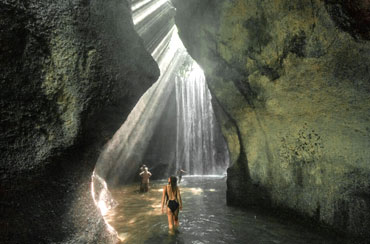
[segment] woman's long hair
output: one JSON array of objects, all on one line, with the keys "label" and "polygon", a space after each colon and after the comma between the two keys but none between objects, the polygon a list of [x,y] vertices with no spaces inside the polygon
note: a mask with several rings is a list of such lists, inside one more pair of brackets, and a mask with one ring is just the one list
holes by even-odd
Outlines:
[{"label": "woman's long hair", "polygon": [[177,189],[177,177],[173,176],[170,177],[170,182],[171,188],[173,193],[175,193]]}]

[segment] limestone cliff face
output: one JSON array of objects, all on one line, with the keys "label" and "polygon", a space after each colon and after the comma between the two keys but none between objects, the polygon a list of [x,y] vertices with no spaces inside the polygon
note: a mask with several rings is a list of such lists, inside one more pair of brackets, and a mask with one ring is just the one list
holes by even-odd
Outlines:
[{"label": "limestone cliff face", "polygon": [[368,1],[307,1],[238,0],[232,1],[172,0],[177,9],[176,22],[182,39],[192,57],[199,62],[206,72],[208,85],[213,94],[216,113],[223,126],[223,132],[227,140],[233,164],[228,171],[228,203],[242,206],[259,205],[289,209],[344,232],[364,237],[370,235],[370,128],[370,53],[369,28],[370,18]]},{"label": "limestone cliff face", "polygon": [[117,130],[139,98],[158,77],[159,70],[155,62],[147,52],[133,28],[130,9],[126,1],[109,0],[105,1],[96,0],[92,1],[79,0],[69,1],[14,1],[0,0],[0,13],[0,139],[1,163],[0,167],[1,187],[1,203],[0,239],[7,243],[47,243],[65,241],[85,243],[112,241],[112,237],[107,234],[105,225],[93,203],[90,191],[90,179],[99,151],[110,136]]}]

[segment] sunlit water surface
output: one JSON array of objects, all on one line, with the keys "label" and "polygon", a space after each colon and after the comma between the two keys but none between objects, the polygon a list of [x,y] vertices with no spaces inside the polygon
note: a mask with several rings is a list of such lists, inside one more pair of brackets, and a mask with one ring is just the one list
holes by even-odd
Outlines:
[{"label": "sunlit water surface", "polygon": [[262,216],[254,212],[226,206],[225,194],[226,190],[226,177],[184,177],[180,185],[183,202],[183,210],[179,214],[180,228],[175,234],[168,231],[167,216],[161,213],[160,204],[161,204],[162,188],[167,181],[152,181],[150,193],[138,193],[139,185],[130,185],[112,190],[112,194],[119,205],[107,213],[105,217],[109,224],[114,227],[123,243],[146,243],[150,244],[163,243],[182,243],[186,244],[219,243],[267,244],[267,243],[298,244],[303,243],[308,244],[327,244],[336,243],[302,227],[270,217]]}]

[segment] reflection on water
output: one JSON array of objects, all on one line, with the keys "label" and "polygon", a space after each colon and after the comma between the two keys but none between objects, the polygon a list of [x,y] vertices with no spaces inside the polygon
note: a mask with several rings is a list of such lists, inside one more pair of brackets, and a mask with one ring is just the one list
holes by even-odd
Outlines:
[{"label": "reflection on water", "polygon": [[190,243],[194,244],[209,243],[235,243],[260,244],[264,243],[299,244],[328,244],[335,243],[303,228],[282,223],[275,218],[257,215],[256,213],[226,206],[225,194],[226,188],[225,178],[219,177],[184,177],[180,186],[183,202],[183,210],[179,214],[180,228],[175,234],[168,232],[167,216],[161,213],[160,203],[161,205],[162,188],[167,181],[152,181],[150,192],[143,194],[138,192],[139,185],[129,185],[112,191],[112,195],[118,203],[117,207],[108,211],[105,217],[109,224],[115,228],[121,240],[125,243],[146,243],[150,244],[161,243]]}]

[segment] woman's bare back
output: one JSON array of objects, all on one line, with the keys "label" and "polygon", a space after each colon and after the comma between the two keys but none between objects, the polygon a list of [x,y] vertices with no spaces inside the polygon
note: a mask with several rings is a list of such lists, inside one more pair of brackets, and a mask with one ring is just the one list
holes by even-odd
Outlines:
[{"label": "woman's bare back", "polygon": [[175,200],[177,199],[176,195],[177,193],[178,187],[176,187],[176,191],[174,192],[172,191],[172,187],[169,185],[166,186],[166,188],[169,201],[170,200]]}]

